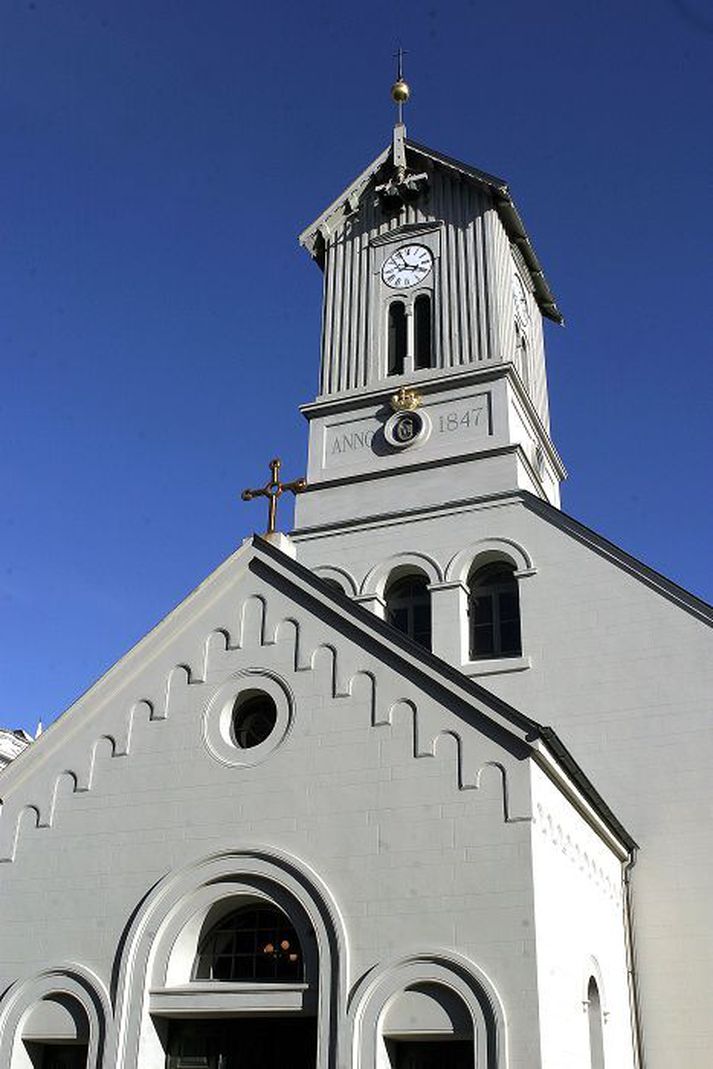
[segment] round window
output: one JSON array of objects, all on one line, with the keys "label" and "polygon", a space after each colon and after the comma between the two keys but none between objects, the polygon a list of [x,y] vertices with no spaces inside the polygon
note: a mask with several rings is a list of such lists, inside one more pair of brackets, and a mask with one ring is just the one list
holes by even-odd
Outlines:
[{"label": "round window", "polygon": [[294,698],[286,682],[264,668],[245,668],[228,678],[214,690],[205,707],[203,719],[203,738],[209,752],[222,763],[238,768],[251,766],[261,763],[281,744],[289,730],[293,715]]},{"label": "round window", "polygon": [[236,745],[241,749],[250,749],[259,745],[267,739],[274,729],[277,721],[277,710],[275,702],[268,694],[258,691],[247,691],[240,695],[233,704],[232,719],[232,734]]}]

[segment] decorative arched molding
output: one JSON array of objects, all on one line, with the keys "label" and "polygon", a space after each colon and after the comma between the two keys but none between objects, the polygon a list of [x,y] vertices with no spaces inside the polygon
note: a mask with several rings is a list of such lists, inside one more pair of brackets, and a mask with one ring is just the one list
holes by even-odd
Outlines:
[{"label": "decorative arched molding", "polygon": [[367,574],[362,583],[360,595],[377,596],[383,599],[386,586],[390,578],[418,571],[426,575],[430,584],[443,582],[443,575],[440,566],[433,558],[424,553],[408,553],[396,554],[379,563]]},{"label": "decorative arched molding", "polygon": [[589,1004],[589,985],[592,978],[595,980],[599,994],[603,1020],[606,1021],[609,1015],[606,993],[600,966],[598,961],[594,956],[590,956],[587,960],[584,971],[582,975],[582,984],[581,989],[583,1010],[587,1011]]},{"label": "decorative arched molding", "polygon": [[332,580],[338,584],[348,596],[356,596],[358,592],[358,587],[356,582],[351,573],[344,569],[330,565],[320,565],[312,569],[315,575],[326,580]]},{"label": "decorative arched molding", "polygon": [[113,1065],[113,1039],[112,1012],[108,991],[98,976],[84,966],[72,962],[49,968],[25,980],[19,980],[8,989],[0,1002],[0,1065],[13,1069],[18,1062],[19,1045],[22,1041],[22,1024],[32,1009],[43,999],[60,995],[76,1000],[86,1014],[89,1026],[88,1069],[100,1069],[104,1066]]},{"label": "decorative arched molding", "polygon": [[230,635],[226,628],[218,628],[207,635],[204,641],[203,652],[203,663],[202,678],[207,681],[211,678],[211,674],[215,671],[219,671],[231,649],[230,642]]},{"label": "decorative arched molding", "polygon": [[146,1061],[144,1050],[139,1058],[142,1041],[152,1030],[148,1009],[148,991],[157,979],[168,976],[171,951],[181,930],[194,914],[222,897],[228,898],[254,891],[284,904],[292,900],[310,923],[316,941],[318,961],[318,1051],[317,1066],[321,1069],[335,1069],[342,1061],[340,1053],[345,1032],[346,979],[348,975],[348,949],[344,924],[339,910],[330,893],[317,874],[301,861],[283,852],[257,845],[221,851],[199,859],[168,875],[151,890],[137,908],[123,943],[121,959],[118,963],[117,1008],[118,1050],[114,1066],[118,1069],[153,1069],[153,1062]]},{"label": "decorative arched molding", "polygon": [[491,981],[477,965],[462,955],[440,950],[424,950],[378,966],[363,977],[350,994],[349,1015],[351,1025],[352,1069],[377,1069],[379,1045],[382,1039],[382,1022],[390,999],[398,993],[418,985],[435,984],[446,988],[461,999],[471,1018],[477,1053],[474,1069],[508,1069],[506,1022],[504,1007]]},{"label": "decorative arched molding", "polygon": [[35,830],[48,826],[42,820],[39,806],[32,804],[28,804],[21,807],[15,816],[5,811],[5,805],[2,812],[3,822],[0,826],[0,862],[12,862],[15,858],[21,833],[30,829]]},{"label": "decorative arched molding", "polygon": [[484,538],[470,545],[455,555],[447,566],[445,576],[446,581],[467,584],[469,576],[474,566],[481,561],[485,564],[495,560],[505,560],[514,565],[516,578],[521,578],[534,574],[535,568],[530,556],[523,547],[511,539],[497,538]]},{"label": "decorative arched molding", "polygon": [[239,648],[252,648],[262,646],[265,642],[265,623],[267,611],[267,603],[265,597],[259,594],[251,594],[244,601],[241,608],[239,623]]}]

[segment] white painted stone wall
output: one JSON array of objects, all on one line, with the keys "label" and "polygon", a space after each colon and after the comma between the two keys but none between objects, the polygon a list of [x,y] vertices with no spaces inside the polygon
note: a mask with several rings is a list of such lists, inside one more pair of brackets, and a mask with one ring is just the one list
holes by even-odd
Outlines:
[{"label": "white painted stone wall", "polygon": [[533,768],[533,860],[542,1064],[550,1069],[591,1066],[587,996],[588,980],[595,977],[602,1001],[605,1064],[620,1069],[630,1069],[634,1064],[628,990],[621,862],[539,768]]},{"label": "white painted stone wall", "polygon": [[[379,519],[296,535],[300,561],[311,568],[337,564],[360,592],[373,569],[394,566],[408,554],[423,554],[438,579],[450,579],[449,563],[470,548],[473,555],[495,544],[520,567],[524,557],[533,567],[520,581],[523,658],[498,665],[462,666],[494,692],[540,722],[552,725],[642,849],[633,875],[636,945],[647,1069],[669,1069],[673,1065],[708,1069],[713,1036],[709,1007],[713,1002],[713,823],[705,817],[711,806],[710,770],[713,765],[713,728],[710,696],[713,691],[713,647],[710,621],[669,584],[633,574],[634,562],[617,563],[604,546],[580,531],[575,537],[559,527],[556,513],[547,521],[515,497],[491,495],[464,505],[400,513],[395,499]],[[471,495],[491,492],[486,464],[469,485]],[[437,634],[448,635],[454,617],[446,615],[433,625]],[[452,598],[433,599],[438,611],[453,613]],[[452,641],[438,651],[451,658]],[[425,502],[436,491],[424,486]],[[452,487],[452,498],[460,496],[460,487]]]},{"label": "white painted stone wall", "polygon": [[[454,960],[482,984],[500,1009],[500,1067],[530,1069],[539,1064],[536,912],[533,893],[529,763],[514,755],[490,728],[487,735],[423,683],[413,682],[373,649],[362,651],[335,613],[322,619],[281,588],[250,573],[240,553],[214,575],[65,715],[3,777],[3,928],[0,938],[0,990],[72,960],[106,992],[114,979],[125,1046],[109,1024],[106,1067],[160,1069],[164,1057],[149,1015],[149,990],[167,982],[158,959],[142,973],[138,946],[159,946],[173,914],[144,913],[166,879],[182,881],[190,898],[195,860],[240,854],[295,859],[299,868],[313,872],[341,918],[343,985],[335,1028],[343,1065],[366,1066],[374,1032],[353,1041],[357,1018],[346,1013],[346,991],[353,991],[353,1006],[365,1005],[364,1022],[391,984],[446,970]],[[204,743],[204,721],[233,679],[237,688],[249,668],[283,679],[294,711],[284,742],[259,763],[241,767],[216,759]],[[0,1058],[7,1056],[8,1015],[0,1006]],[[230,870],[234,893],[242,872],[239,858]],[[502,775],[508,779],[508,820],[504,808]],[[13,820],[21,812],[19,837]],[[376,699],[367,675],[376,679]]]}]

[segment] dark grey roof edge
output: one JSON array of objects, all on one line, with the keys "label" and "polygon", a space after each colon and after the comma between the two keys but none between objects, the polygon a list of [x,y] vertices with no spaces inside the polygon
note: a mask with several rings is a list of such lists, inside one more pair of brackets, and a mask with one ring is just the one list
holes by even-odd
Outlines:
[{"label": "dark grey roof edge", "polygon": [[571,778],[584,796],[594,807],[605,823],[616,835],[632,854],[637,851],[638,845],[614,814],[567,748],[566,748],[553,728],[546,726],[541,729],[542,737],[545,741],[563,768]]},{"label": "dark grey roof edge", "polygon": [[[309,569],[284,553],[258,535],[253,535],[253,545],[265,556],[271,558],[306,584],[317,588],[320,600],[331,600],[342,614],[348,613],[360,624],[405,653],[417,656],[424,666],[439,674],[444,681],[454,684],[519,728],[526,731],[530,740],[542,739],[583,796],[618,840],[632,853],[638,848],[636,842],[613,813],[584,771],[553,729],[532,719],[431,652],[412,642],[392,627],[346,595],[321,580]],[[411,662],[406,662],[408,669],[412,671]]]},{"label": "dark grey roof edge", "polygon": [[506,181],[415,141],[407,138],[406,147],[424,155],[448,167],[453,168],[489,187],[493,194],[496,209],[510,238],[519,249],[531,274],[537,300],[543,315],[559,324],[564,324],[564,318],[557,305],[556,299],[515,205]]},{"label": "dark grey roof edge", "polygon": [[450,167],[460,170],[495,189],[504,195],[509,195],[508,185],[506,180],[474,167],[446,154],[433,149],[422,143],[407,137],[406,146],[429,156]]},{"label": "dark grey roof edge", "polygon": [[713,625],[713,606],[646,564],[585,524],[528,491],[522,489],[519,493],[524,505],[600,555],[611,560],[634,577],[707,624]]}]

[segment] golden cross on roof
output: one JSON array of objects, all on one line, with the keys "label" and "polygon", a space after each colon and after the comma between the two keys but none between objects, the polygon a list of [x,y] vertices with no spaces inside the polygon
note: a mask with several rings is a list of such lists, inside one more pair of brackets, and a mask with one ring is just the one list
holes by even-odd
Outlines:
[{"label": "golden cross on roof", "polygon": [[289,491],[296,494],[304,490],[307,485],[306,478],[299,478],[289,482],[281,482],[279,476],[281,461],[278,457],[270,460],[271,479],[263,487],[255,489],[245,489],[241,495],[242,500],[249,501],[256,497],[267,497],[269,502],[268,511],[268,526],[265,534],[273,534],[276,530],[277,501],[284,491]]}]

